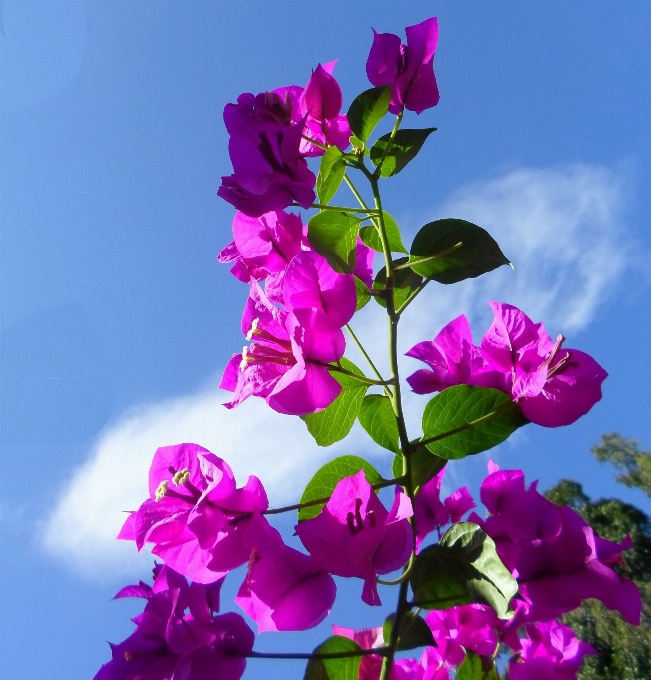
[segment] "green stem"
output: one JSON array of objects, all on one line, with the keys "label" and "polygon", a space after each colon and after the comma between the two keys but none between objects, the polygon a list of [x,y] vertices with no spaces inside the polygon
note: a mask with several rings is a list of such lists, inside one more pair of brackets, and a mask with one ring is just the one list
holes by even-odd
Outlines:
[{"label": "green stem", "polygon": [[[330,500],[330,496],[282,507],[265,510],[260,514],[279,514],[295,510],[299,510],[302,508],[325,504]],[[376,490],[390,486],[399,484],[402,485],[405,480],[403,476],[389,480],[383,480],[372,485],[372,488]]]},{"label": "green stem", "polygon": [[[411,453],[413,449],[407,433],[402,404],[399,378],[398,349],[397,345],[399,316],[396,311],[393,291],[395,279],[395,270],[388,239],[378,182],[379,175],[370,173],[362,161],[359,169],[365,174],[371,185],[375,206],[378,211],[376,222],[384,256],[386,269],[386,307],[389,323],[389,346],[391,378],[394,382],[392,404],[398,427],[401,447],[405,463],[405,489],[412,503],[415,504]],[[409,583],[407,575],[400,584],[393,628],[387,654],[383,660],[380,680],[389,680],[398,643],[398,638],[404,616],[410,609],[408,602]],[[412,530],[415,538],[415,526],[412,521]],[[403,572],[408,573],[409,564]]]},{"label": "green stem", "polygon": [[246,654],[235,654],[231,655],[248,658],[275,659],[333,659],[357,657],[362,657],[370,655],[378,655],[383,656],[388,653],[388,648],[384,647],[354,650],[334,652],[288,653],[258,652],[252,651]]},{"label": "green stem", "polygon": [[328,368],[328,370],[344,374],[354,378],[363,383],[370,385],[379,385],[384,386],[393,384],[393,379],[387,380],[374,380],[365,376],[355,373],[334,364],[323,364]]},{"label": "green stem", "polygon": [[399,585],[408,579],[415,559],[415,555],[412,551],[408,564],[401,575],[395,579],[391,580],[384,580],[377,577],[377,582],[382,585],[389,586]]},{"label": "green stem", "polygon": [[[356,345],[368,363],[370,367],[378,379],[383,382],[386,382],[376,367],[374,363],[357,337],[348,323],[344,326],[351,336]],[[386,394],[389,398],[392,398],[392,394],[388,386],[384,385],[383,387]]]},{"label": "green stem", "polygon": [[388,142],[378,163],[374,172],[374,176],[378,179],[381,175],[381,169],[385,159],[391,147],[396,135],[403,117],[404,109],[401,109],[400,113],[397,116]]},{"label": "green stem", "polygon": [[362,207],[368,212],[375,212],[375,210],[369,209],[363,198],[354,185],[346,173],[344,176],[344,180],[347,184],[351,190],[351,191]]},{"label": "green stem", "polygon": [[[317,203],[313,203],[310,207],[315,208],[322,210],[327,210],[343,212],[363,213],[374,214],[377,212],[375,209],[363,208],[354,208],[350,207],[334,206]],[[298,204],[291,204],[297,207],[299,207]]]},{"label": "green stem", "polygon": [[409,305],[424,288],[430,281],[430,279],[424,279],[422,283],[416,288],[411,292],[403,304],[396,310],[396,314],[401,315],[404,311]]},{"label": "green stem", "polygon": [[303,139],[320,148],[327,151],[329,148],[328,146],[316,141],[313,139],[305,135],[300,135]]}]

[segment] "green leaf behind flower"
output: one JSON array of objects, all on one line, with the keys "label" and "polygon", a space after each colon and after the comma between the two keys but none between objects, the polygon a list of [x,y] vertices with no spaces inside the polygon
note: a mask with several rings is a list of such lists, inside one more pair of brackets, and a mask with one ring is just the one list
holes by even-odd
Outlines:
[{"label": "green leaf behind flower", "polygon": [[[350,431],[358,415],[368,385],[348,375],[337,372],[332,372],[333,377],[342,385],[342,390],[338,397],[325,409],[319,412],[302,416],[301,419],[306,423],[308,430],[319,446],[328,446],[344,438]],[[342,368],[363,377],[363,372],[352,362],[344,357],[339,362]]]},{"label": "green leaf behind flower", "polygon": [[[383,479],[378,471],[369,463],[360,457],[349,455],[335,458],[327,463],[318,470],[307,485],[300,499],[300,503],[305,503],[319,499],[327,498],[331,496],[337,484],[340,480],[356,474],[363,469],[367,480],[371,484],[379,483]],[[319,515],[325,503],[321,503],[299,509],[298,517],[299,522],[307,520]]]}]

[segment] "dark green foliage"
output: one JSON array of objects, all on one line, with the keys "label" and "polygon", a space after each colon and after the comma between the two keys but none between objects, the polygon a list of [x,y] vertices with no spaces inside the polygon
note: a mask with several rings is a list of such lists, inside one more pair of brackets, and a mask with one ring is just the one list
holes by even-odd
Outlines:
[{"label": "dark green foliage", "polygon": [[509,602],[517,591],[517,583],[498,557],[493,540],[475,523],[461,522],[451,526],[442,537],[439,544],[428,547],[416,556],[410,577],[414,598],[414,605],[426,609],[444,609],[461,604],[482,603],[492,607],[500,618],[508,618],[513,614],[509,610]]},{"label": "dark green foliage", "polygon": [[[583,517],[599,536],[614,541],[620,541],[629,533],[634,546],[625,553],[626,564],[615,567],[619,573],[635,581],[641,591],[643,606],[641,627],[633,626],[624,621],[619,614],[608,610],[597,600],[586,601],[580,608],[564,616],[563,621],[572,627],[579,638],[593,644],[599,655],[586,656],[578,680],[639,680],[651,678],[651,522],[648,516],[635,506],[616,499],[602,499],[593,502],[584,492],[581,485],[571,480],[563,480],[544,494],[555,503],[571,507]],[[628,486],[634,486],[650,494],[651,453],[638,451],[636,443],[608,433],[592,451],[599,460],[610,462],[627,473],[616,478]]]},{"label": "dark green foliage", "polygon": [[624,439],[614,432],[603,436],[600,444],[592,448],[592,452],[600,462],[607,461],[625,473],[617,477],[617,481],[629,487],[634,487],[643,491],[647,496],[651,497],[651,452],[639,451],[637,441],[630,439]]},{"label": "dark green foliage", "polygon": [[[397,640],[396,649],[400,651],[415,649],[420,647],[429,646],[437,646],[430,628],[428,624],[418,615],[408,610],[405,614],[402,620],[401,630]],[[385,621],[383,628],[383,639],[388,643],[391,639],[395,618],[395,613],[389,616]]]}]

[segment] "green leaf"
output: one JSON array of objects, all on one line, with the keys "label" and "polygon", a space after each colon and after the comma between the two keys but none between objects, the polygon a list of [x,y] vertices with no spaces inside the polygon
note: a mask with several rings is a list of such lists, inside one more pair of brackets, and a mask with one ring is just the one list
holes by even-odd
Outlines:
[{"label": "green leaf", "polygon": [[500,618],[508,618],[513,614],[509,609],[509,601],[517,592],[518,584],[498,557],[493,540],[477,525],[469,522],[454,524],[444,535],[439,544],[426,548],[415,559],[410,578],[414,596],[414,606],[430,609],[444,609],[461,604],[480,603],[491,605]]},{"label": "green leaf", "polygon": [[[304,680],[358,680],[362,655],[335,659],[310,659],[307,663]],[[332,636],[314,650],[315,653],[333,653],[351,651],[349,652],[361,651],[361,647],[351,639],[341,636]]]},{"label": "green leaf", "polygon": [[[330,373],[342,386],[342,390],[338,397],[325,409],[319,412],[302,416],[301,419],[306,423],[308,430],[319,446],[328,446],[344,438],[350,431],[358,415],[368,385],[357,380],[351,376],[336,372]],[[342,368],[360,375],[364,375],[362,371],[354,364],[344,357],[339,362]]]},{"label": "green leaf", "polygon": [[332,200],[342,182],[347,167],[343,158],[343,154],[336,146],[332,146],[326,152],[322,158],[319,171],[316,182],[316,188],[320,203],[327,204]]},{"label": "green leaf", "polygon": [[[437,646],[430,628],[424,620],[419,616],[408,610],[404,615],[396,649],[400,651],[409,650],[425,646]],[[385,621],[383,628],[383,637],[387,645],[390,642],[395,618],[395,614],[391,614]]]},{"label": "green leaf", "polygon": [[308,227],[308,239],[313,248],[320,254],[326,258],[333,269],[340,273],[352,273],[356,263],[356,247],[359,219],[345,212],[326,210],[318,213],[309,220]]},{"label": "green leaf", "polygon": [[[391,252],[397,252],[406,253],[408,252],[403,243],[398,225],[392,216],[383,210],[384,223],[388,241]],[[359,235],[363,243],[377,252],[383,252],[382,245],[378,230],[375,225],[361,227]]]},{"label": "green leaf", "polygon": [[358,149],[362,151],[365,150],[365,144],[364,142],[353,135],[349,139],[351,145]]},{"label": "green leaf", "polygon": [[425,408],[422,419],[423,441],[433,437],[440,438],[435,441],[426,444],[429,451],[442,458],[451,459],[460,459],[489,449],[503,442],[518,428],[528,422],[518,405],[512,402],[509,395],[499,390],[465,385],[458,385],[446,389],[429,401]]},{"label": "green leaf", "polygon": [[[341,479],[357,474],[360,470],[364,470],[367,481],[371,484],[379,483],[382,479],[381,475],[370,463],[359,457],[351,455],[338,457],[322,466],[315,474],[307,485],[300,499],[301,504],[331,496],[337,484]],[[300,522],[318,516],[325,503],[299,508],[298,518]]]},{"label": "green leaf", "polygon": [[[411,455],[412,465],[412,476],[415,489],[421,487],[429,481],[441,471],[447,463],[447,459],[442,458],[431,453],[424,445],[414,450]],[[399,453],[394,459],[392,466],[394,477],[400,477],[403,473],[403,456]]]},{"label": "green leaf", "polygon": [[[464,220],[456,219],[442,219],[427,224],[420,229],[412,244],[410,261],[415,263],[410,266],[414,271],[426,278],[430,278],[442,284],[451,284],[489,272],[502,265],[510,264],[509,260],[505,257],[496,241],[482,228]],[[461,246],[439,257],[417,264],[418,261],[438,255],[456,247],[461,242]]]},{"label": "green leaf", "polygon": [[[415,289],[421,285],[423,278],[408,268],[396,272],[394,279],[394,287],[393,292],[395,309],[397,309],[402,305]],[[386,280],[386,267],[382,267],[377,274],[373,283],[373,290],[385,290]],[[375,296],[375,299],[381,306],[386,307],[386,301],[380,296]],[[406,263],[409,259],[405,257],[394,261],[394,265],[400,265]]]},{"label": "green leaf", "polygon": [[398,425],[391,401],[387,396],[378,394],[370,394],[365,396],[358,417],[361,425],[376,443],[380,446],[396,453],[400,450]]},{"label": "green leaf", "polygon": [[[425,129],[402,129],[398,130],[382,164],[381,177],[388,177],[398,173],[417,155],[427,138],[437,128],[427,128]],[[390,142],[391,132],[379,138],[372,147],[370,151],[370,160],[376,167]]]},{"label": "green leaf", "polygon": [[455,680],[499,680],[499,676],[492,658],[485,656],[480,656],[471,651],[467,651],[465,659],[458,668]]},{"label": "green leaf", "polygon": [[356,276],[354,276],[354,280],[356,289],[357,302],[356,307],[356,311],[358,311],[364,307],[370,300],[371,296],[365,283]]},{"label": "green leaf", "polygon": [[364,91],[353,101],[347,113],[347,119],[354,136],[360,140],[366,142],[379,121],[386,115],[391,98],[391,91],[389,86],[381,86]]}]

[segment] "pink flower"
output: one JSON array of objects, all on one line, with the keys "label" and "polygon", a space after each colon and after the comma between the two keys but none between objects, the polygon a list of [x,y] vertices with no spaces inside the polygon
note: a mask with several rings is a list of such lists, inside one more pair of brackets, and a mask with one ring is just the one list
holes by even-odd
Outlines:
[{"label": "pink flower", "polygon": [[337,485],[329,501],[317,517],[298,524],[295,529],[303,544],[321,567],[330,573],[345,577],[358,577],[365,580],[361,600],[370,605],[381,605],[375,575],[388,573],[399,568],[407,561],[413,547],[412,530],[407,518],[414,514],[409,499],[401,490],[397,489],[393,507],[387,511],[365,478],[364,472],[360,471],[356,475],[342,479]]},{"label": "pink flower", "polygon": [[587,413],[602,396],[601,384],[608,375],[589,355],[574,349],[561,349],[564,339],[561,335],[554,344],[542,324],[535,324],[520,310],[508,304],[491,302],[495,318],[493,323],[482,340],[481,347],[483,355],[487,361],[485,386],[494,387],[509,392],[520,405],[525,416],[533,422],[548,427],[554,427],[571,424]]},{"label": "pink flower", "polygon": [[445,469],[443,469],[434,477],[422,486],[416,497],[415,514],[416,536],[416,543],[417,551],[422,542],[430,532],[451,522],[455,523],[460,521],[463,515],[476,505],[466,487],[458,489],[442,502],[440,498],[440,491]]},{"label": "pink flower", "polygon": [[596,537],[593,531],[577,513],[567,507],[558,507],[538,493],[535,482],[526,490],[522,471],[494,471],[482,482],[481,499],[492,514],[484,521],[472,514],[469,520],[478,522],[495,542],[498,554],[506,566],[518,580],[520,587],[519,592],[528,605],[527,620],[551,620],[578,607],[584,599],[597,598],[609,609],[619,611],[623,618],[636,626],[640,622],[641,602],[639,591],[633,582],[617,574],[611,567],[622,560],[621,553],[631,545],[630,537],[618,544]]},{"label": "pink flower", "polygon": [[[346,115],[340,113],[343,103],[343,99],[340,86],[332,75],[337,60],[322,65],[318,64],[299,99],[299,110],[301,116],[306,116],[304,135],[323,145],[333,145],[339,147],[343,152],[349,145],[349,139],[352,133],[348,124]],[[324,154],[324,150],[305,140],[301,144],[301,153],[306,156],[316,156]]]},{"label": "pink flower", "polygon": [[227,680],[238,680],[244,672],[246,665],[245,655],[252,651],[254,635],[240,615],[229,613],[217,616],[219,585],[206,586],[191,584],[168,567],[154,570],[156,575],[153,588],[142,583],[122,589],[116,597],[138,596],[147,599],[144,611],[133,620],[138,629],[119,645],[111,645],[113,659],[103,666],[95,676],[95,680],[168,680],[173,677],[194,680],[208,680],[217,677]]},{"label": "pink flower", "polygon": [[473,384],[472,376],[485,365],[480,349],[474,346],[468,320],[462,314],[445,326],[433,340],[419,343],[410,349],[405,355],[425,362],[431,368],[418,370],[407,378],[407,381],[416,394],[426,394],[460,384]]},{"label": "pink flower", "polygon": [[387,33],[379,34],[374,31],[374,39],[366,65],[367,76],[374,86],[391,85],[392,98],[389,109],[392,113],[397,113],[404,107],[419,114],[426,109],[437,105],[439,101],[439,93],[433,69],[433,60],[437,45],[439,32],[437,19],[433,17],[418,24],[406,28],[407,45],[403,45],[397,35]]},{"label": "pink flower", "polygon": [[276,529],[264,532],[249,555],[247,575],[234,601],[258,624],[259,632],[276,631],[306,630],[319,624],[331,610],[336,596],[336,586],[331,576],[320,567],[313,558],[285,545]]},{"label": "pink flower", "polygon": [[356,293],[354,280],[352,274],[340,274],[335,272],[324,258],[313,251],[304,251],[295,256],[287,268],[283,282],[283,296],[285,309],[290,312],[295,312],[300,309],[318,310],[327,315],[339,329],[350,321],[355,312],[356,304]]},{"label": "pink flower", "polygon": [[262,397],[276,411],[291,415],[302,415],[319,411],[327,407],[340,394],[341,386],[329,373],[327,364],[338,361],[345,352],[345,339],[340,328],[324,310],[316,308],[298,308],[289,314],[272,304],[254,280],[251,285],[251,294],[243,318],[246,337],[255,340],[240,354],[234,355],[225,370],[220,387],[234,392],[234,400],[224,405],[231,409],[252,395]]},{"label": "pink flower", "polygon": [[[333,634],[348,638],[354,641],[364,650],[368,650],[384,646],[383,631],[382,627],[373,628],[356,631],[353,629],[332,625]],[[361,658],[358,680],[379,680],[382,666],[383,657],[380,655],[372,654]]]},{"label": "pink flower", "polygon": [[406,355],[422,360],[429,365],[430,369],[421,369],[406,379],[416,393],[423,394],[438,391],[457,384],[466,384],[497,389],[509,393],[520,406],[524,415],[532,422],[547,427],[556,427],[570,424],[589,411],[602,396],[601,385],[608,374],[589,355],[574,349],[561,349],[564,339],[562,335],[553,343],[542,324],[534,324],[520,309],[504,303],[490,302],[496,318],[481,341],[481,347],[474,347],[467,319],[462,315],[445,327],[432,342],[422,342],[412,348]]},{"label": "pink flower", "polygon": [[272,211],[257,217],[250,217],[242,212],[237,212],[233,222],[233,241],[217,255],[220,262],[227,263],[234,262],[230,272],[240,280],[247,283],[252,279],[261,280],[271,274],[283,272],[293,257],[301,251],[304,234],[304,227],[300,216],[282,211]]},{"label": "pink flower", "polygon": [[149,498],[127,519],[117,538],[135,541],[140,552],[146,543],[153,543],[152,552],[162,558],[167,566],[199,583],[210,583],[222,577],[232,569],[246,562],[253,546],[253,535],[268,523],[260,513],[268,507],[266,494],[259,479],[251,475],[244,487],[237,489],[233,474],[227,463],[197,444],[181,444],[159,448],[154,456],[149,474]]},{"label": "pink flower", "polygon": [[257,217],[271,211],[282,210],[295,201],[303,208],[309,208],[315,198],[314,187],[316,179],[299,153],[305,121],[294,124],[290,124],[291,113],[279,95],[271,93],[253,94],[246,93],[239,96],[237,104],[228,104],[224,111],[224,121],[230,135],[229,152],[234,171],[233,175],[222,177],[222,185],[216,193],[248,216]]},{"label": "pink flower", "polygon": [[449,667],[459,664],[463,661],[468,650],[472,651],[480,655],[492,655],[496,649],[498,642],[498,636],[495,629],[498,625],[498,619],[493,610],[488,606],[479,604],[457,606],[443,611],[434,610],[429,612],[425,618],[432,631],[437,647],[431,651],[430,656],[434,658],[438,657],[441,663]]},{"label": "pink flower", "polygon": [[529,624],[526,628],[526,637],[522,642],[522,650],[519,663],[512,661],[509,665],[509,677],[513,680],[576,680],[577,675],[581,668],[583,657],[587,654],[596,654],[596,650],[589,644],[578,640],[573,631],[569,627],[555,621],[544,623]]}]

